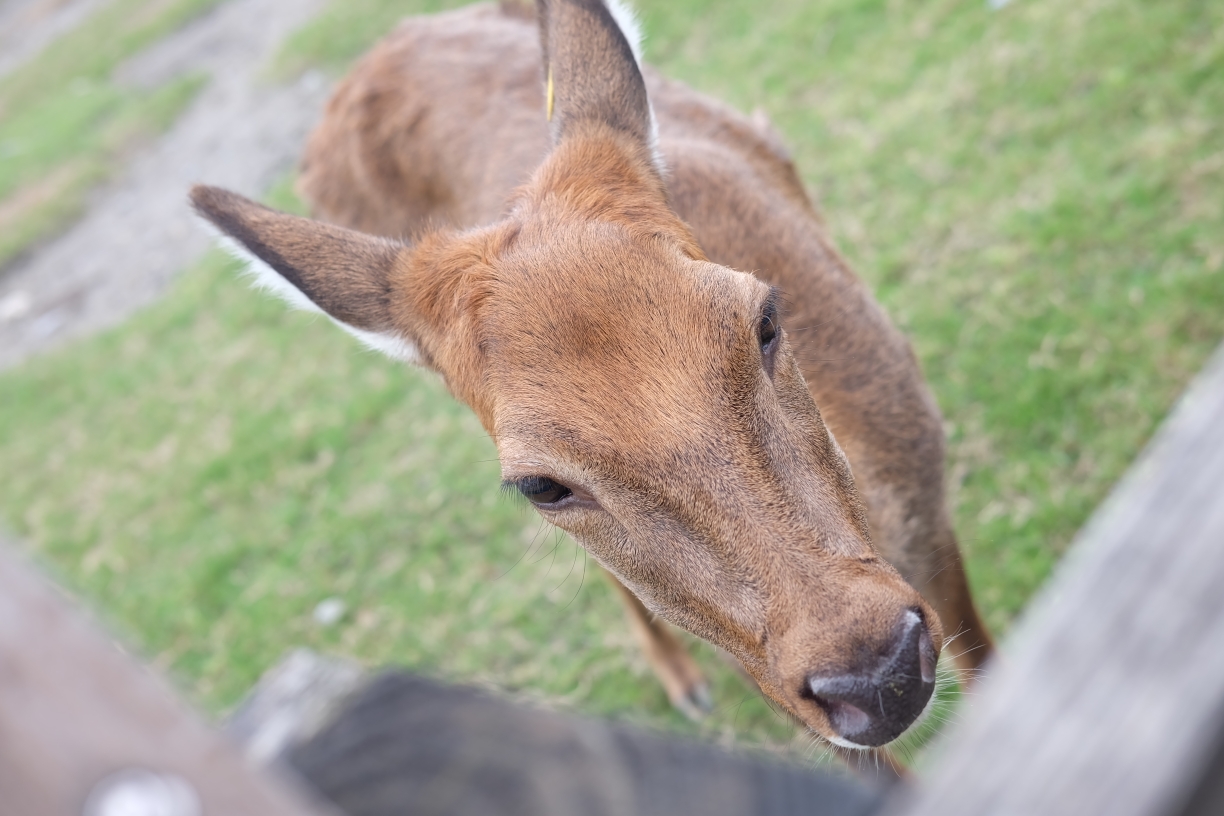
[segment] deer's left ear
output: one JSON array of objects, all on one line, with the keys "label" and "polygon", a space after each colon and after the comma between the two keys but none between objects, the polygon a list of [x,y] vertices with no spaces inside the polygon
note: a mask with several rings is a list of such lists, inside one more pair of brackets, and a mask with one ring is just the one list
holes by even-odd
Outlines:
[{"label": "deer's left ear", "polygon": [[368,347],[404,361],[418,362],[416,343],[395,328],[391,307],[392,281],[396,268],[411,262],[412,248],[397,242],[274,211],[234,193],[214,187],[195,186],[189,195],[195,210],[224,234],[228,248],[248,262],[257,286],[277,294],[297,308],[323,313]]}]

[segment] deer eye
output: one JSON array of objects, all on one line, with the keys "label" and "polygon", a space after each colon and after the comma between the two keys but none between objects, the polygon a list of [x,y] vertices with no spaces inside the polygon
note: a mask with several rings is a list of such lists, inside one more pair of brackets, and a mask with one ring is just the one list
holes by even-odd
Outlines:
[{"label": "deer eye", "polygon": [[759,339],[762,350],[765,350],[772,345],[776,344],[778,333],[776,310],[770,307],[762,316],[759,328]]},{"label": "deer eye", "polygon": [[758,326],[758,338],[762,355],[763,363],[768,374],[773,375],[773,357],[779,342],[779,335],[780,331],[775,293],[771,293],[764,306]]},{"label": "deer eye", "polygon": [[573,495],[569,488],[549,478],[536,476],[524,478],[516,482],[515,486],[521,494],[534,504],[538,506],[550,507],[555,506],[567,498]]}]

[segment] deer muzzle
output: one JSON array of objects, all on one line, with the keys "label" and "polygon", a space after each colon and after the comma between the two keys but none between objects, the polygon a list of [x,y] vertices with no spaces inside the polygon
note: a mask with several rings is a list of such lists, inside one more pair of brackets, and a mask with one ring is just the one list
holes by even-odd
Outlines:
[{"label": "deer muzzle", "polygon": [[930,632],[919,609],[907,609],[894,629],[890,647],[884,655],[856,666],[849,672],[833,674],[812,674],[807,679],[803,695],[822,709],[839,739],[854,746],[871,747],[883,745],[899,737],[923,712],[934,691],[937,654]]}]

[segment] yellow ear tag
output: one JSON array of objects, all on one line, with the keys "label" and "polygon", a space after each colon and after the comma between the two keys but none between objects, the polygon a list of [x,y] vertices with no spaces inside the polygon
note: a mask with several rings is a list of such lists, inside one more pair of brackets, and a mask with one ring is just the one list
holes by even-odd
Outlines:
[{"label": "yellow ear tag", "polygon": [[547,120],[550,122],[553,116],[554,104],[554,87],[551,66],[549,66],[547,78],[546,93],[546,108]]}]

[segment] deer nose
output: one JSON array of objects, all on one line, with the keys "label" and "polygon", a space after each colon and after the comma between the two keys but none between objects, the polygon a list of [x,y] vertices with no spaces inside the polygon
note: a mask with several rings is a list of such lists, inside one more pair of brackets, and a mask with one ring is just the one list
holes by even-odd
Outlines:
[{"label": "deer nose", "polygon": [[900,736],[921,714],[934,690],[937,655],[927,626],[918,610],[908,609],[896,627],[887,653],[872,665],[858,667],[850,673],[834,676],[810,676],[806,683],[811,698],[824,710],[832,726],[844,740],[859,746],[881,746]]}]

